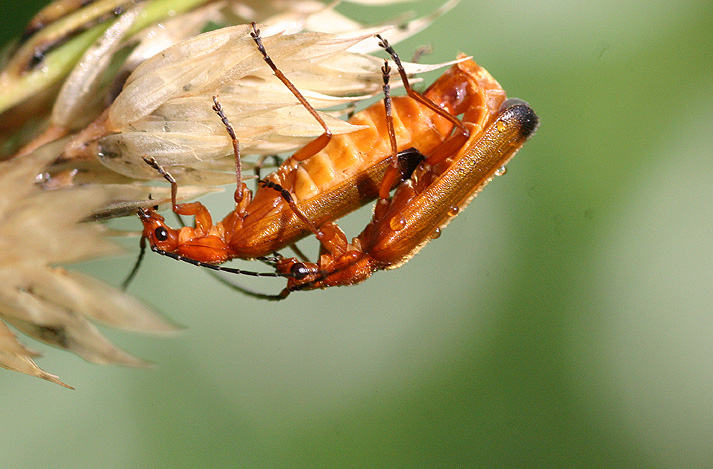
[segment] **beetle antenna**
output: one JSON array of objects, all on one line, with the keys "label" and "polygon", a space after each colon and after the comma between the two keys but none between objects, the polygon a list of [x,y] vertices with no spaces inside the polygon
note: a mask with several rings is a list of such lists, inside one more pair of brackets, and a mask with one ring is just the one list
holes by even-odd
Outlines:
[{"label": "beetle antenna", "polygon": [[227,287],[247,296],[257,299],[272,301],[281,301],[287,297],[280,294],[268,294],[255,291],[231,282],[217,271],[213,270],[208,270],[208,274],[212,276],[217,281],[221,283]]},{"label": "beetle antenna", "polygon": [[143,236],[141,236],[140,245],[140,251],[137,259],[131,271],[121,285],[121,289],[125,291],[136,275],[142,263],[146,250],[146,238]]},{"label": "beetle antenna", "polygon": [[293,275],[289,273],[267,272],[258,272],[234,268],[220,266],[220,265],[211,264],[186,257],[180,255],[172,252],[162,250],[154,246],[150,246],[152,251],[170,258],[188,263],[194,265],[207,268],[215,271],[231,273],[234,274],[258,277],[292,277]]}]

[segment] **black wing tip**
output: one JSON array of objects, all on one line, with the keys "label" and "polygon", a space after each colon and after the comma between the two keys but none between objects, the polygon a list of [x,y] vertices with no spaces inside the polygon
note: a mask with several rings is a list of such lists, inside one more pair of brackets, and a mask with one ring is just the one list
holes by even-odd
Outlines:
[{"label": "black wing tip", "polygon": [[520,133],[524,138],[528,138],[534,134],[539,125],[539,118],[533,109],[522,99],[512,98],[505,101],[501,107],[501,118],[509,122],[517,123]]}]

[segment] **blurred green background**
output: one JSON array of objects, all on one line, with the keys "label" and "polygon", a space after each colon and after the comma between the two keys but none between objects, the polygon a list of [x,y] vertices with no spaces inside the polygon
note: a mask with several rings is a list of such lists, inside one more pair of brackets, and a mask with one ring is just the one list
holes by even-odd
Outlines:
[{"label": "blurred green background", "polygon": [[[360,286],[294,294],[282,303],[260,302],[232,292],[199,269],[152,255],[130,290],[188,329],[173,338],[155,338],[108,330],[107,334],[123,347],[157,364],[149,370],[94,366],[72,355],[24,340],[45,355],[38,363],[78,389],[73,392],[40,380],[1,370],[0,464],[4,467],[279,466],[460,466],[710,467],[713,463],[713,91],[713,2],[559,1],[527,2],[466,0],[424,32],[397,47],[405,58],[426,42],[435,48],[426,61],[448,60],[463,50],[498,78],[510,96],[526,99],[542,118],[540,130],[511,163],[507,175],[496,180],[432,243],[401,269],[379,273]],[[82,269],[117,285],[133,264],[136,242],[130,241],[131,256],[81,265]],[[395,8],[342,7],[358,19],[380,20],[408,7],[425,14],[442,1],[426,0]],[[3,40],[16,35],[37,8],[26,2],[20,11],[4,4]],[[364,210],[344,223],[348,235],[356,235],[370,215]],[[230,192],[208,200],[218,214],[230,211]],[[278,292],[282,283],[266,280],[251,284],[265,291]]]}]

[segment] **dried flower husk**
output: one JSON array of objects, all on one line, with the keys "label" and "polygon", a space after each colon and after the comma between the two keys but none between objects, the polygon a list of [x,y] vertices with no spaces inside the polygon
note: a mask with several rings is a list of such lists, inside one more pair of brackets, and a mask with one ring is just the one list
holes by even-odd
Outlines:
[{"label": "dried flower husk", "polygon": [[91,322],[98,321],[115,327],[153,333],[164,333],[177,330],[174,325],[157,315],[130,295],[93,278],[58,266],[86,259],[107,256],[118,252],[117,247],[107,240],[103,224],[80,222],[111,198],[110,189],[95,185],[48,191],[36,183],[36,176],[54,155],[38,153],[0,163],[0,185],[4,193],[0,201],[0,366],[62,384],[56,377],[38,368],[32,359],[34,354],[19,343],[6,323],[36,339],[73,352],[91,362],[140,366],[146,363],[123,351],[106,339]]},{"label": "dried flower husk", "polygon": [[[0,200],[0,366],[64,385],[57,377],[40,369],[32,360],[36,354],[19,343],[9,325],[35,339],[72,352],[91,362],[140,366],[145,363],[108,342],[93,323],[153,333],[171,332],[177,328],[123,291],[59,265],[116,254],[118,249],[105,238],[115,234],[96,220],[133,214],[137,208],[168,202],[169,189],[144,183],[162,178],[141,160],[151,154],[181,182],[180,198],[193,198],[235,181],[232,145],[223,125],[212,110],[212,96],[218,96],[239,137],[245,169],[250,168],[253,156],[290,152],[323,132],[321,127],[267,67],[249,35],[251,20],[260,23],[265,47],[278,66],[317,109],[335,134],[359,129],[339,118],[381,91],[381,59],[368,55],[380,47],[372,36],[380,31],[393,43],[419,31],[454,5],[452,0],[428,17],[400,16],[390,23],[363,26],[333,9],[335,4],[309,0],[149,0],[141,1],[99,0],[88,3],[75,0],[56,0],[36,16],[0,71],[0,161]],[[422,65],[405,63],[408,73],[416,74],[451,64]],[[395,3],[399,0],[353,0],[367,5]],[[400,28],[389,29],[395,21]]]}]

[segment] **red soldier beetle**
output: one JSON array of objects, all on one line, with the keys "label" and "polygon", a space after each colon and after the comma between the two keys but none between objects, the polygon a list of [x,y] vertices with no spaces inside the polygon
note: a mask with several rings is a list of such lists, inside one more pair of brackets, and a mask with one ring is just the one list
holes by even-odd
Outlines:
[{"label": "red soldier beetle", "polygon": [[294,258],[279,259],[276,268],[277,273],[291,274],[287,286],[279,296],[285,297],[293,290],[312,289],[356,284],[365,280],[378,270],[397,268],[405,263],[432,239],[438,237],[441,231],[505,166],[537,128],[538,119],[535,113],[523,100],[508,100],[503,104],[501,112],[482,132],[472,132],[465,145],[453,156],[435,164],[423,163],[415,170],[409,179],[400,184],[390,200],[381,199],[377,204],[372,222],[349,244],[346,237],[336,224],[329,222],[320,230],[331,233],[329,242],[321,255],[318,263],[306,263]]},{"label": "red soldier beetle", "polygon": [[[311,152],[299,151],[281,165],[279,169],[265,179],[273,187],[259,187],[254,198],[240,178],[239,150],[237,139],[217,100],[214,108],[225,124],[234,146],[238,187],[235,193],[236,209],[215,226],[207,209],[200,203],[176,204],[177,183],[154,162],[150,163],[172,184],[172,207],[176,213],[196,216],[195,228],[187,227],[175,230],[166,225],[162,216],[152,210],[142,210],[140,216],[144,225],[143,238],[148,240],[153,250],[194,263],[217,264],[233,258],[249,259],[268,255],[293,243],[327,222],[339,218],[376,198],[388,167],[395,166],[400,169],[386,193],[412,171],[422,154],[429,154],[447,139],[455,123],[462,125],[452,114],[466,97],[460,90],[463,72],[453,67],[434,83],[425,93],[427,106],[407,96],[381,101],[352,116],[349,122],[368,127],[349,134],[319,137],[321,149],[311,156],[305,153],[315,152],[314,142],[306,147],[312,147]],[[397,147],[398,157],[394,158],[386,122],[385,103],[390,103],[392,118],[396,120]],[[480,126],[498,106],[481,104],[471,114]],[[487,92],[498,99],[505,96],[496,81],[486,82]],[[259,32],[256,28],[253,33],[259,49],[273,70],[277,68],[270,60],[259,41]],[[292,208],[275,186],[279,186],[290,194],[298,210]],[[298,99],[312,112],[311,106],[299,95]],[[296,94],[300,94],[290,83],[289,88]]]},{"label": "red soldier beetle", "polygon": [[[487,72],[470,61],[452,66],[465,72],[459,91],[470,97],[455,108],[453,115],[462,114],[467,132],[453,134],[431,153],[405,181],[399,184],[392,198],[388,199],[381,193],[371,221],[359,236],[349,242],[340,228],[333,222],[326,223],[320,230],[324,235],[320,238],[322,250],[318,263],[306,263],[294,258],[283,258],[276,263],[277,273],[291,274],[287,286],[280,295],[283,299],[293,290],[324,288],[331,286],[353,285],[362,282],[378,270],[397,268],[405,263],[432,239],[439,236],[442,229],[497,175],[502,174],[507,164],[537,128],[540,120],[526,102],[515,99],[504,101],[505,95],[488,95],[484,82],[494,81]],[[472,113],[478,109],[479,102],[499,106],[498,112],[489,115],[485,121],[474,122]],[[407,90],[411,90],[398,56],[383,39],[382,44],[395,62]]]},{"label": "red soldier beetle", "polygon": [[[385,99],[354,115],[349,123],[366,124],[369,128],[334,137],[316,112],[272,62],[261,43],[258,29],[254,25],[253,38],[268,65],[326,130],[322,135],[298,151],[260,184],[254,198],[240,178],[240,158],[238,140],[216,97],[214,109],[223,122],[233,142],[238,183],[235,193],[236,209],[215,226],[207,209],[200,202],[176,204],[177,183],[152,158],[145,159],[171,183],[173,211],[180,215],[195,215],[195,226],[173,230],[166,225],[163,218],[153,210],[142,210],[139,215],[144,225],[142,241],[148,240],[153,250],[173,258],[219,270],[250,275],[288,277],[288,286],[278,297],[285,298],[290,291],[359,283],[377,270],[396,267],[405,262],[455,216],[456,208],[463,208],[470,200],[516,152],[537,126],[537,117],[526,104],[520,103],[501,110],[506,95],[501,87],[486,71],[469,59],[455,64],[422,95],[412,90],[398,56],[384,39],[381,44],[394,59],[409,96],[390,98],[388,82],[390,69],[387,64],[383,67]],[[311,232],[316,235],[322,246],[319,263],[304,262],[294,258],[272,258],[277,272],[250,272],[216,265],[234,258],[261,258],[297,241]],[[333,221],[379,196],[372,223],[351,244]],[[426,161],[411,174],[415,165],[424,157]],[[394,186],[398,189],[391,200],[387,197]]]}]

